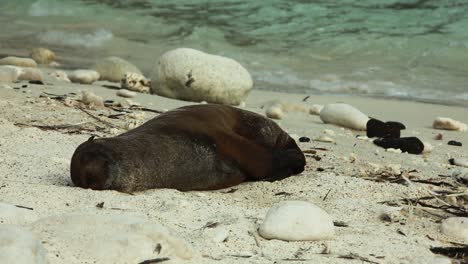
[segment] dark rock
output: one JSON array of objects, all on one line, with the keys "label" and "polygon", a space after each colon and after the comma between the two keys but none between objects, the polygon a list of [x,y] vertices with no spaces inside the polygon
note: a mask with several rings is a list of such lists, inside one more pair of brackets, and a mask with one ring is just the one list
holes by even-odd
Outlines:
[{"label": "dark rock", "polygon": [[306,137],[300,137],[299,140],[299,142],[310,142],[310,138]]},{"label": "dark rock", "polygon": [[446,144],[456,146],[462,146],[462,143],[457,141],[451,140]]},{"label": "dark rock", "polygon": [[371,118],[367,123],[366,126],[367,133],[367,137],[372,138],[372,137],[387,138],[399,138],[400,136],[400,130],[407,128],[401,123],[392,121],[387,122],[383,122],[379,120]]},{"label": "dark rock", "polygon": [[44,85],[44,83],[42,81],[38,80],[32,80],[28,82],[31,84]]},{"label": "dark rock", "polygon": [[420,154],[422,153],[424,149],[424,145],[421,140],[415,137],[405,137],[403,138],[382,138],[376,139],[372,142],[375,144],[386,149],[390,148],[399,149],[403,152],[407,152],[411,154]]}]

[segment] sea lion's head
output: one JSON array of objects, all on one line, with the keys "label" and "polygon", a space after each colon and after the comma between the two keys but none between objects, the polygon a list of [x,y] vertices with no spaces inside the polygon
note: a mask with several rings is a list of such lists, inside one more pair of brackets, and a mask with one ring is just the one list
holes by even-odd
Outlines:
[{"label": "sea lion's head", "polygon": [[70,170],[72,181],[76,187],[89,188],[95,190],[99,190],[112,189],[112,183],[114,182],[116,175],[113,171],[115,161],[112,156],[112,152],[103,145],[91,138],[89,140],[81,144],[76,150],[72,158]]}]

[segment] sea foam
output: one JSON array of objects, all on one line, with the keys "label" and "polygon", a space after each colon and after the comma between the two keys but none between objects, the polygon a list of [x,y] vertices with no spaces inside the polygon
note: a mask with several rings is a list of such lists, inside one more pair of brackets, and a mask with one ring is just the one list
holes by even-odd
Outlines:
[{"label": "sea foam", "polygon": [[101,46],[107,41],[111,40],[114,37],[111,31],[104,29],[99,29],[91,33],[68,32],[56,30],[46,32],[38,36],[39,41],[50,44],[57,44],[67,46],[97,47]]}]

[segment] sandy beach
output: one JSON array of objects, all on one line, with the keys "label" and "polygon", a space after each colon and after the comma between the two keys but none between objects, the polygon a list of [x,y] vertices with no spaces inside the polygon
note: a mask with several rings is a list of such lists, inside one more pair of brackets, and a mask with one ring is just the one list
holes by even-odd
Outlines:
[{"label": "sandy beach", "polygon": [[[295,138],[308,137],[312,141],[298,144],[306,153],[307,163],[306,170],[299,175],[275,182],[248,182],[225,190],[181,192],[169,189],[151,190],[130,194],[113,191],[96,191],[74,187],[70,180],[69,169],[71,157],[76,147],[93,135],[107,137],[121,133],[157,115],[147,109],[164,111],[195,103],[148,94],[140,94],[130,100],[143,106],[146,110],[133,109],[130,113],[117,112],[109,107],[82,110],[72,105],[67,106],[62,99],[66,97],[79,102],[83,90],[91,91],[105,100],[122,101],[116,94],[119,84],[100,81],[87,85],[60,82],[45,74],[44,85],[33,84],[26,82],[0,84],[0,202],[18,206],[34,214],[29,220],[6,222],[29,228],[34,221],[50,216],[74,213],[100,215],[131,215],[162,225],[170,234],[183,240],[194,252],[191,260],[169,259],[166,263],[447,263],[446,259],[431,252],[430,248],[459,246],[467,241],[444,235],[440,232],[441,220],[453,216],[466,216],[466,186],[451,177],[453,171],[461,167],[449,164],[449,158],[467,158],[468,132],[437,130],[431,127],[435,117],[449,117],[468,124],[467,109],[462,107],[383,99],[346,96],[323,96],[273,92],[253,90],[245,103],[244,109],[264,115],[266,107],[276,101],[309,105],[342,102],[352,105],[370,116],[383,120],[399,121],[406,125],[403,136],[415,136],[433,145],[433,151],[422,156],[388,151],[367,140],[358,139],[357,135],[365,135],[365,131],[353,131],[322,122],[318,116],[305,113],[289,113],[277,123]],[[335,223],[336,233],[333,240],[292,242],[262,239],[256,231],[269,208],[277,202],[289,200],[308,201],[320,207],[330,214]],[[40,237],[51,263],[89,263],[74,256],[81,248],[67,249],[66,245],[50,243]],[[323,135],[333,138],[334,143],[321,142],[313,140]],[[447,145],[448,140],[460,141],[464,146]],[[108,250],[107,255],[125,254]],[[435,139],[438,133],[444,134],[442,140]],[[44,74],[54,69],[42,68]],[[105,240],[101,246],[106,251]],[[138,261],[146,261],[143,255]],[[459,196],[446,197],[452,193]]]}]

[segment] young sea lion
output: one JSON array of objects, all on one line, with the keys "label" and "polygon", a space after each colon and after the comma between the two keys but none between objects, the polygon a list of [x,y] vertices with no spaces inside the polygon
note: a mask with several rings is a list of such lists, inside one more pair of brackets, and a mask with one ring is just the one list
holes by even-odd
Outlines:
[{"label": "young sea lion", "polygon": [[118,136],[110,138],[91,139],[83,143],[76,149],[71,162],[71,179],[76,186],[98,190],[111,189],[126,192],[139,191],[154,188],[174,188],[182,191],[197,190],[208,190],[224,188],[246,181],[266,180],[271,181],[282,179],[303,172],[305,164],[305,157],[293,139],[274,122],[258,114],[228,106],[209,104],[182,107],[162,114],[140,126]]}]

